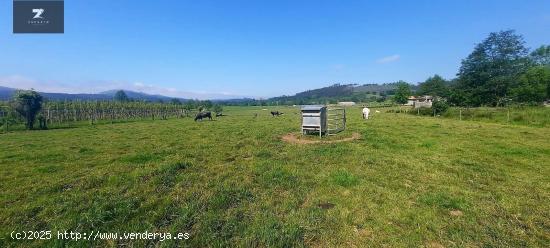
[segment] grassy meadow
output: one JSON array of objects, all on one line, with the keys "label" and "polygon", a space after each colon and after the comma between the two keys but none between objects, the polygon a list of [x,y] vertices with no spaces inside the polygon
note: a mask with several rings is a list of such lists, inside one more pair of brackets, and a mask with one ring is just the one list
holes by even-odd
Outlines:
[{"label": "grassy meadow", "polygon": [[[17,131],[0,135],[0,247],[84,246],[109,246],[270,247],[479,247],[546,247],[550,242],[550,128],[533,125],[517,125],[427,117],[386,112],[374,113],[369,121],[362,120],[359,108],[348,108],[348,128],[341,136],[359,132],[361,139],[343,143],[300,145],[284,143],[281,139],[282,135],[299,131],[300,120],[297,107],[268,107],[286,114],[275,119],[261,107],[227,107],[224,116],[213,121],[194,122],[191,118],[81,126],[41,131]],[[189,232],[191,239],[179,241],[114,240],[104,241],[69,241],[65,240],[17,241],[8,236],[14,231],[28,230],[126,232]]]}]

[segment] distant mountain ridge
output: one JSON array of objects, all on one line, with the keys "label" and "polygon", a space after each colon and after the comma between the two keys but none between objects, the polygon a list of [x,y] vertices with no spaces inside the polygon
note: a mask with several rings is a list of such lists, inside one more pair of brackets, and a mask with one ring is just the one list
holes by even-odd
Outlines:
[{"label": "distant mountain ridge", "polygon": [[132,91],[121,89],[115,89],[113,90],[112,90],[101,92],[98,94],[109,96],[110,99],[114,99],[113,98],[118,90],[123,90],[130,99],[135,99],[153,101],[170,101],[170,100],[175,98],[184,101],[189,99],[180,98],[176,97],[170,97],[156,94],[154,95],[141,92]]},{"label": "distant mountain ridge", "polygon": [[15,89],[10,88],[6,87],[0,86],[0,100],[5,100],[10,99],[13,94],[15,90]]},{"label": "distant mountain ridge", "polygon": [[[365,99],[369,96],[393,95],[399,83],[388,83],[384,84],[365,84],[361,85],[353,84],[335,84],[321,88],[303,91],[291,96],[284,95],[267,99],[268,102],[285,103],[291,104],[298,103],[321,102],[329,100],[336,101],[360,101]],[[114,89],[94,94],[87,94],[53,93],[39,92],[46,98],[52,100],[113,100],[115,93],[120,89]],[[156,102],[167,102],[175,98],[162,95],[155,95],[139,92],[127,90],[123,90],[129,98],[137,100]],[[16,89],[0,86],[0,100],[10,100]],[[256,101],[256,99],[248,98],[234,98],[236,99],[210,100],[212,101],[233,104]],[[410,85],[412,92],[417,91],[418,85]],[[182,101],[187,101],[190,99],[176,98]]]},{"label": "distant mountain ridge", "polygon": [[[64,93],[55,93],[39,92],[45,98],[51,100],[113,100],[115,93],[119,90],[110,90],[108,91],[102,92],[95,94],[82,93],[78,94]],[[131,91],[127,90],[123,90],[130,99],[146,101],[157,102],[162,101],[166,102],[171,100],[176,97],[171,97],[159,95],[152,95],[140,92]],[[0,86],[0,100],[10,100],[17,89]],[[175,98],[181,101],[186,101],[189,99],[179,98]]]}]

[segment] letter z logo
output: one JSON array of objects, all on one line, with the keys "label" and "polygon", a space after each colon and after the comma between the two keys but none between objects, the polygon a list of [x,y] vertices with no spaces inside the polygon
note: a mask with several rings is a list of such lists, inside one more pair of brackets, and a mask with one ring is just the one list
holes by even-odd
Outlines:
[{"label": "letter z logo", "polygon": [[34,15],[33,19],[43,19],[43,17],[41,16],[44,12],[44,9],[32,9],[32,13],[35,13],[35,17]]}]

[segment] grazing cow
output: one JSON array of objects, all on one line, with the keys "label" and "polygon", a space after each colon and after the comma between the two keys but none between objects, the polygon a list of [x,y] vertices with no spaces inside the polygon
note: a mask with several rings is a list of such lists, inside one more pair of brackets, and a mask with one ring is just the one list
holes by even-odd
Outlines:
[{"label": "grazing cow", "polygon": [[370,108],[369,110],[366,106],[365,109],[364,107],[362,111],[363,115],[363,119],[369,119]]},{"label": "grazing cow", "polygon": [[210,118],[208,119],[212,120],[212,117],[211,112],[201,112],[197,114],[194,120],[196,121],[198,120],[202,120],[204,118]]},{"label": "grazing cow", "polygon": [[271,111],[272,117],[277,116],[279,116],[283,114],[282,112],[276,111]]},{"label": "grazing cow", "polygon": [[215,117],[216,116],[217,117],[221,117],[226,116],[222,113],[216,113]]}]

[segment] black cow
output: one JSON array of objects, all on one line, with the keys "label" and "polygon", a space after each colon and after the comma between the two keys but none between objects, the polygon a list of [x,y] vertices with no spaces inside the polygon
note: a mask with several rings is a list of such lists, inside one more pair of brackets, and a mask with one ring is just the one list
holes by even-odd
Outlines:
[{"label": "black cow", "polygon": [[276,111],[271,111],[272,117],[277,116],[279,116],[283,114],[282,112]]},{"label": "black cow", "polygon": [[211,112],[201,112],[197,114],[194,120],[196,121],[198,120],[202,120],[204,118],[210,118],[208,119],[212,120],[212,117]]}]

